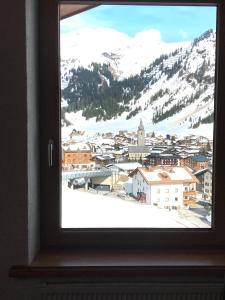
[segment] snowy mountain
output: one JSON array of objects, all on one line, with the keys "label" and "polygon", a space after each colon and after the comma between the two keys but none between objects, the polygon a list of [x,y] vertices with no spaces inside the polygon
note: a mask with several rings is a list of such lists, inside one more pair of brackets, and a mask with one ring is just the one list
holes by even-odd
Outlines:
[{"label": "snowy mountain", "polygon": [[182,46],[184,47],[190,44],[189,42],[177,43],[166,43],[161,40],[160,32],[156,30],[152,29],[141,32],[132,37],[125,34],[109,28],[98,28],[94,29],[86,28],[72,33],[64,34],[61,38],[61,68],[62,88],[66,87],[71,76],[71,69],[76,69],[79,67],[83,67],[89,70],[92,63],[105,64],[110,64],[112,72],[118,79],[122,78],[126,78],[132,75],[138,74],[144,68],[160,55],[165,53],[169,53]]},{"label": "snowy mountain", "polygon": [[[170,52],[165,48],[165,52],[155,57],[157,52],[143,55],[149,52],[151,41],[146,42],[146,49],[143,43],[147,35],[137,37],[143,42],[128,47],[128,41],[126,36],[121,36],[122,43],[114,43],[112,38],[111,48],[92,51],[97,55],[78,55],[79,51],[74,59],[62,60],[62,74],[63,118],[76,126],[85,130],[106,131],[115,131],[125,129],[136,130],[140,117],[143,119],[146,129],[170,133],[181,132],[189,130],[200,130],[212,136],[214,101],[215,46],[215,32],[209,30],[191,43],[187,43]],[[81,52],[82,47],[77,40]],[[158,37],[158,44],[162,43]],[[139,50],[137,51],[138,46],[142,45]],[[157,33],[154,41],[157,41]],[[151,48],[157,49],[157,46]]]}]

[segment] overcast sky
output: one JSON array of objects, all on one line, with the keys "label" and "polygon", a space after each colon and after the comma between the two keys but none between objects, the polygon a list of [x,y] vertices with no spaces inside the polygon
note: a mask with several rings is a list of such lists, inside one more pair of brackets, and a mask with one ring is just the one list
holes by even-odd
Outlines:
[{"label": "overcast sky", "polygon": [[182,6],[162,6],[120,5],[102,5],[100,6],[61,21],[61,34],[71,32],[73,32],[82,28],[93,28],[108,27],[127,34],[132,37],[139,32],[151,29],[156,29],[160,32],[162,40],[165,42],[173,42],[190,41],[197,37],[207,30],[210,29],[216,29],[216,7]]}]

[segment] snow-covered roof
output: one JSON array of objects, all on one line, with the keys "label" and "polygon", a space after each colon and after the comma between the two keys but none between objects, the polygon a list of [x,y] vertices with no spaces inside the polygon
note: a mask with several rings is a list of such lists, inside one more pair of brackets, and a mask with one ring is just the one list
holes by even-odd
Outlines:
[{"label": "snow-covered roof", "polygon": [[89,151],[91,150],[88,144],[86,143],[79,142],[81,143],[70,144],[69,146],[65,147],[64,146],[64,151]]},{"label": "snow-covered roof", "polygon": [[97,159],[103,161],[115,159],[115,157],[111,154],[104,154],[102,155],[97,155],[93,156],[93,159]]},{"label": "snow-covered roof", "polygon": [[178,157],[171,153],[161,153],[159,157],[170,157],[175,158],[176,156],[176,158]]},{"label": "snow-covered roof", "polygon": [[164,150],[152,150],[151,154],[161,154],[163,151]]},{"label": "snow-covered roof", "polygon": [[205,173],[208,172],[212,173],[212,170],[211,170],[207,168],[203,169],[202,169],[195,172],[194,175],[200,175]]},{"label": "snow-covered roof", "polygon": [[129,163],[121,163],[113,164],[110,166],[114,166],[120,169],[125,171],[134,170],[137,168],[140,168],[141,166],[141,164],[137,162],[131,162]]},{"label": "snow-covered roof", "polygon": [[190,154],[192,154],[199,153],[199,149],[187,149],[186,152]]},{"label": "snow-covered roof", "polygon": [[111,152],[114,154],[120,155],[119,154],[121,155],[124,154],[125,150],[123,149],[119,150],[115,150]]},{"label": "snow-covered roof", "polygon": [[173,183],[198,182],[197,178],[194,176],[192,174],[186,167],[150,167],[148,168],[139,168],[135,170],[132,174],[139,171],[148,183],[155,184]]},{"label": "snow-covered roof", "polygon": [[115,143],[114,140],[115,139],[109,138],[103,138],[100,140],[101,144],[109,145],[113,145]]}]

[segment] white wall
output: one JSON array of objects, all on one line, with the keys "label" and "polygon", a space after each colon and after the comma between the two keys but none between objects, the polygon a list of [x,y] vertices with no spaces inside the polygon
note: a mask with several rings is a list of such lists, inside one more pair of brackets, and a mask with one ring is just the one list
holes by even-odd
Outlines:
[{"label": "white wall", "polygon": [[133,176],[133,194],[136,198],[138,192],[145,192],[146,186],[147,186],[142,175],[141,176],[140,172],[136,172],[138,173]]},{"label": "white wall", "polygon": [[[183,190],[184,192],[183,184],[162,184],[158,185],[153,185],[152,188],[152,201],[154,203],[152,204],[157,203],[158,206],[163,208],[165,206],[178,206],[182,207],[183,205]],[[176,200],[175,202],[175,198],[178,198],[177,202]],[[167,198],[169,198],[169,201],[166,201]],[[177,189],[177,193],[176,191]]]},{"label": "white wall", "polygon": [[128,194],[133,193],[133,185],[132,180],[129,179],[128,181],[123,183],[123,188],[126,192]]},{"label": "white wall", "polygon": [[[160,207],[171,206],[183,207],[183,193],[184,189],[183,184],[160,184],[154,185],[147,184],[142,175],[139,172],[133,176],[133,194],[136,198],[138,192],[144,192],[146,195],[147,204],[154,205],[152,204],[156,204]],[[170,199],[167,202],[166,199]],[[177,198],[177,201],[174,199]]]}]

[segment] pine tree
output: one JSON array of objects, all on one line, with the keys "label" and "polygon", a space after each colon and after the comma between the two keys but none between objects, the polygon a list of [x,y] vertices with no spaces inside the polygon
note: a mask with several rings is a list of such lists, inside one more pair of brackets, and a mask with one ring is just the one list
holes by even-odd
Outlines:
[{"label": "pine tree", "polygon": [[208,140],[206,147],[206,150],[209,151],[211,151],[211,146]]}]

